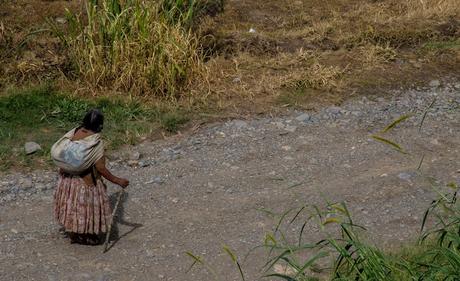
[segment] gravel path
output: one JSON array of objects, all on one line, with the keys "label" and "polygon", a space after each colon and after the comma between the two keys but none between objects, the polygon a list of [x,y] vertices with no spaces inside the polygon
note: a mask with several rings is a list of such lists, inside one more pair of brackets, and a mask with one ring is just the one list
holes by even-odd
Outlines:
[{"label": "gravel path", "polygon": [[[346,202],[356,220],[369,229],[368,234],[378,246],[395,247],[416,237],[423,212],[436,195],[421,174],[416,172],[421,156],[425,155],[421,170],[423,175],[435,177],[441,183],[460,182],[460,83],[442,84],[434,80],[429,88],[388,93],[388,98],[361,98],[350,100],[339,107],[328,107],[316,112],[287,111],[282,117],[266,117],[212,124],[186,135],[172,137],[164,141],[149,142],[115,153],[110,163],[114,171],[131,179],[128,196],[124,202],[122,219],[118,227],[119,239],[108,253],[102,254],[102,247],[72,245],[59,232],[52,219],[52,198],[56,177],[54,171],[36,171],[30,174],[3,174],[0,178],[0,280],[214,280],[207,272],[196,268],[188,272],[191,261],[183,252],[190,251],[206,258],[216,269],[223,280],[237,280],[237,272],[221,249],[224,243],[242,256],[251,248],[262,243],[265,235],[273,229],[273,221],[257,209],[264,208],[278,212],[306,204],[323,204],[326,199]],[[410,154],[404,155],[369,137],[402,115],[409,113],[415,114],[384,136],[402,145]],[[250,281],[256,279],[265,253],[254,252],[244,265]],[[305,236],[313,242],[320,237],[317,229],[310,228]],[[419,125],[428,107],[423,127],[419,132]],[[110,185],[112,193],[117,189]]]}]

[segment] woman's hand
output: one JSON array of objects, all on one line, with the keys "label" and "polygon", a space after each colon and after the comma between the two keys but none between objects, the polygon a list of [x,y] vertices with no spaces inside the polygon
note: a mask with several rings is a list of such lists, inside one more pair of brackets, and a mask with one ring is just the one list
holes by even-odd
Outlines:
[{"label": "woman's hand", "polygon": [[121,178],[115,176],[106,168],[105,161],[105,156],[98,161],[96,163],[96,168],[101,175],[105,178],[111,182],[120,186],[123,188],[125,188],[129,185],[129,181],[127,179]]},{"label": "woman's hand", "polygon": [[120,178],[118,179],[116,184],[117,184],[123,188],[126,188],[129,184],[130,183],[129,180],[122,178]]}]

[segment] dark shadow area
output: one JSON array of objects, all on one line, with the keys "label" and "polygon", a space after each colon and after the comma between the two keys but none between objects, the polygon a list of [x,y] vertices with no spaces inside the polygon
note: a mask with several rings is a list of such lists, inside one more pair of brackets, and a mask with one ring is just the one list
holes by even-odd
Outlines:
[{"label": "dark shadow area", "polygon": [[[107,248],[106,252],[110,250],[119,241],[137,229],[143,226],[142,224],[129,222],[125,220],[124,215],[125,217],[125,204],[127,201],[129,196],[128,192],[124,192],[120,200],[118,207],[114,216],[114,221],[113,221],[110,235],[109,240],[109,244]],[[118,198],[119,192],[110,195],[109,199],[112,210],[115,206]],[[130,230],[120,235],[120,233],[118,225],[124,225],[132,228]]]}]

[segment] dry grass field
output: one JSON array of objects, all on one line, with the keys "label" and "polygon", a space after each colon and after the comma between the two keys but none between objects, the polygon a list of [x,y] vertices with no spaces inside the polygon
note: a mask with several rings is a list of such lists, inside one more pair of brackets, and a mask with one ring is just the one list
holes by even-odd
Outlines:
[{"label": "dry grass field", "polygon": [[[187,93],[178,95],[186,105],[197,104],[234,110],[263,111],[275,103],[310,106],[319,103],[337,103],[354,94],[375,94],[382,88],[406,86],[426,82],[435,77],[457,76],[460,57],[460,5],[454,0],[351,0],[341,1],[295,0],[239,1],[227,0],[222,13],[212,13],[193,26],[189,40],[196,40],[190,48],[197,48],[206,62],[199,75],[191,72],[193,85],[180,90]],[[63,90],[95,95],[106,94],[110,91],[123,94],[139,93],[144,96],[149,95],[148,82],[137,82],[143,79],[132,71],[117,77],[117,73],[123,71],[116,67],[111,68],[114,78],[102,83],[97,75],[105,71],[101,68],[92,69],[96,74],[74,77],[69,56],[70,51],[49,30],[46,18],[65,28],[65,8],[77,13],[84,11],[84,3],[80,1],[63,1],[25,0],[3,1],[0,16],[0,45],[1,51],[0,86],[4,88],[12,85],[34,83],[52,80],[57,81]],[[135,69],[143,65],[136,60],[136,51],[122,58],[123,67]],[[189,69],[201,63],[197,59],[193,59],[185,66]],[[91,55],[79,46],[79,58]],[[131,46],[123,48],[123,54],[135,49]],[[180,54],[171,54],[177,59]],[[183,52],[187,56],[191,56],[190,52]],[[153,35],[150,40],[158,40]]]},{"label": "dry grass field", "polygon": [[[361,1],[352,0],[342,1],[292,0],[270,1],[228,1],[225,13],[210,22],[210,31],[216,38],[219,56],[213,59],[210,64],[213,84],[212,89],[231,100],[236,96],[245,96],[244,103],[248,100],[256,100],[263,103],[273,99],[291,104],[310,104],[314,102],[339,102],[355,93],[377,93],[382,88],[406,86],[416,83],[428,83],[430,78],[459,74],[458,65],[460,58],[460,7],[455,0]],[[252,27],[255,33],[248,32]]]}]

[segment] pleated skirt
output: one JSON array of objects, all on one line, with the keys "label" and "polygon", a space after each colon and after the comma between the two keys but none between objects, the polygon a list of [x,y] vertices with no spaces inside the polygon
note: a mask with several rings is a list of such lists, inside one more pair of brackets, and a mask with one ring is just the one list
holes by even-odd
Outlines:
[{"label": "pleated skirt", "polygon": [[54,215],[57,222],[65,228],[65,231],[80,234],[98,234],[107,232],[108,226],[111,219],[111,210],[106,187],[101,179],[97,179],[97,184],[92,186],[86,184],[82,178],[78,176],[60,174],[57,186],[54,195]]}]

